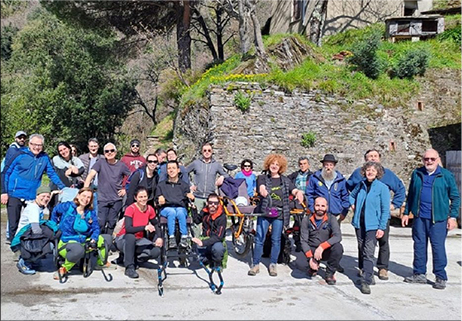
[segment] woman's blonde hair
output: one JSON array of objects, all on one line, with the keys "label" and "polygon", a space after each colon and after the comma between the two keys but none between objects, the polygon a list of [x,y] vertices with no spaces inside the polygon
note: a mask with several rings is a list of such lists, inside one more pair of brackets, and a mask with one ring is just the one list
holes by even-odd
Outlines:
[{"label": "woman's blonde hair", "polygon": [[279,169],[278,173],[280,174],[284,173],[287,169],[287,164],[288,164],[287,160],[283,155],[279,154],[271,154],[266,157],[263,165],[263,169],[267,171],[268,171],[270,166],[273,162],[277,161],[279,165]]},{"label": "woman's blonde hair", "polygon": [[93,189],[89,187],[83,187],[78,191],[77,196],[73,199],[74,203],[78,206],[80,206],[80,203],[78,199],[78,195],[79,195],[84,192],[87,191],[91,192],[91,199],[89,203],[85,208],[86,209],[93,210],[93,202],[94,196]]}]

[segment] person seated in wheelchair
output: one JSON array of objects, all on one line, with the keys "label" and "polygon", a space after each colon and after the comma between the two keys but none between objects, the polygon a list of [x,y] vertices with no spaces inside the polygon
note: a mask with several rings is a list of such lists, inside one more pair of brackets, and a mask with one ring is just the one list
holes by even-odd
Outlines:
[{"label": "person seated in wheelchair", "polygon": [[188,229],[187,231],[188,202],[194,200],[194,196],[190,191],[189,185],[179,178],[180,169],[179,164],[176,160],[171,160],[167,162],[167,169],[168,179],[164,181],[159,182],[156,189],[156,202],[160,210],[160,215],[167,218],[168,236],[168,247],[169,249],[177,247],[175,236],[175,228],[176,220],[178,220],[179,230],[181,235],[180,246],[184,248],[188,247]]},{"label": "person seated in wheelchair", "polygon": [[[44,220],[44,210],[47,206],[51,198],[52,193],[49,186],[43,185],[37,189],[35,200],[27,204],[20,217],[17,230],[18,232],[12,242],[11,249],[15,252],[19,250],[21,254],[18,261],[17,266],[20,273],[27,275],[32,275],[37,272],[32,268],[32,264],[35,260],[34,254],[38,254],[41,256],[46,253],[31,253],[23,246],[21,240],[28,233],[31,239],[39,240],[39,235],[43,235],[45,231],[43,231],[40,222]],[[49,243],[48,244],[41,244],[35,243],[36,246],[42,247],[42,251],[46,252],[45,247],[48,246],[48,253],[52,250]],[[46,237],[41,239],[46,242]]]},{"label": "person seated in wheelchair", "polygon": [[[117,248],[121,253],[116,263],[124,263],[125,269],[125,274],[130,278],[138,278],[139,276],[136,271],[135,262],[135,254],[137,262],[144,262],[159,257],[163,243],[161,232],[154,208],[147,204],[148,200],[148,192],[146,187],[138,186],[134,194],[135,203],[133,203],[126,208],[124,216],[124,222],[121,230],[117,235],[114,241]],[[150,237],[146,239],[145,235]]]},{"label": "person seated in wheelchair", "polygon": [[222,206],[219,201],[218,195],[212,192],[207,199],[206,206],[198,213],[196,210],[194,213],[194,223],[198,224],[202,223],[202,236],[198,238],[195,237],[191,240],[198,245],[198,253],[202,258],[202,262],[205,265],[212,264],[215,266],[221,266],[226,250],[223,242],[225,238],[226,231],[227,219]]},{"label": "person seated in wheelchair", "polygon": [[51,216],[51,220],[57,223],[60,216],[59,229],[61,232],[61,237],[58,246],[58,254],[65,259],[64,263],[58,268],[58,274],[54,274],[54,279],[59,279],[59,275],[64,276],[83,258],[87,250],[85,247],[87,244],[88,250],[97,250],[98,254],[97,263],[100,266],[104,266],[107,261],[108,252],[106,248],[111,236],[107,236],[106,239],[100,234],[100,229],[97,216],[93,208],[93,189],[89,187],[85,187],[80,189],[73,201],[61,203],[55,206]]}]

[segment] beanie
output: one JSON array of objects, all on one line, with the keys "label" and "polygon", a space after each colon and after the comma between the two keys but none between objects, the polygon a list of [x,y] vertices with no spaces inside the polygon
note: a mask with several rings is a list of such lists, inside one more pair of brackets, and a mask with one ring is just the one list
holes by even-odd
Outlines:
[{"label": "beanie", "polygon": [[44,193],[51,193],[51,191],[50,187],[45,185],[41,185],[37,190],[36,195],[38,195]]}]

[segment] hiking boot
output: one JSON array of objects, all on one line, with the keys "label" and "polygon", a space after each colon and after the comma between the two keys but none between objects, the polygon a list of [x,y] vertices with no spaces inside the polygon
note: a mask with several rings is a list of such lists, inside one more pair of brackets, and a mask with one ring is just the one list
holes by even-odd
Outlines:
[{"label": "hiking boot", "polygon": [[134,279],[139,278],[139,274],[136,271],[134,265],[129,265],[125,270],[125,275],[129,277],[130,278]]},{"label": "hiking boot", "polygon": [[171,249],[177,248],[177,244],[176,241],[175,236],[170,236],[168,242],[168,248]]},{"label": "hiking boot", "polygon": [[314,269],[310,268],[309,267],[308,272],[309,277],[314,277],[316,276],[318,271],[316,270],[312,270]]},{"label": "hiking boot", "polygon": [[277,271],[276,264],[272,263],[269,266],[269,275],[273,277],[277,276]]},{"label": "hiking boot", "polygon": [[188,246],[188,237],[186,236],[181,236],[181,238],[179,246],[182,248],[187,248]]},{"label": "hiking boot", "polygon": [[360,289],[361,293],[366,294],[371,294],[371,290],[369,285],[365,282],[363,281],[361,284]]},{"label": "hiking boot", "polygon": [[438,277],[437,276],[434,285],[433,283],[433,288],[436,289],[441,289],[441,290],[446,288],[446,280],[441,279]]},{"label": "hiking boot", "polygon": [[53,277],[55,280],[59,280],[59,275],[61,275],[61,277],[64,277],[68,272],[66,268],[62,266],[58,269],[58,270],[53,276]]},{"label": "hiking boot", "polygon": [[427,284],[426,274],[413,274],[413,275],[404,279],[404,282],[409,283],[423,284]]},{"label": "hiking boot", "polygon": [[336,284],[336,280],[334,274],[328,273],[327,275],[326,273],[326,277],[325,280],[328,285],[334,285]]},{"label": "hiking boot", "polygon": [[258,273],[260,272],[259,265],[255,265],[248,271],[248,275],[250,276],[254,276]]},{"label": "hiking boot", "polygon": [[20,273],[27,275],[32,275],[36,273],[36,271],[31,268],[23,259],[24,258],[20,258],[17,264],[17,267]]},{"label": "hiking boot", "polygon": [[380,280],[387,280],[389,279],[388,275],[388,271],[385,269],[379,269],[379,271],[378,276]]}]

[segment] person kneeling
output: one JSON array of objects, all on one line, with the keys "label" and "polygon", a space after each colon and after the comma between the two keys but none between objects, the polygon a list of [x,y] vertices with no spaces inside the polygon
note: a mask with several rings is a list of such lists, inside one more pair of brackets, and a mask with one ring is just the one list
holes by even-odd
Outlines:
[{"label": "person kneeling", "polygon": [[[163,242],[161,237],[159,224],[153,207],[147,204],[148,200],[148,190],[141,186],[136,189],[134,197],[136,202],[127,207],[124,216],[124,223],[121,230],[117,235],[115,239],[115,244],[120,253],[118,262],[122,262],[122,257],[125,268],[125,274],[130,278],[138,278],[139,276],[135,267],[135,254],[137,262],[143,262],[156,258],[160,255]],[[150,237],[152,234],[154,242],[145,237],[145,233]]]},{"label": "person kneeling", "polygon": [[191,240],[199,246],[198,251],[203,258],[202,262],[204,265],[211,264],[215,266],[221,266],[226,250],[223,244],[225,237],[227,219],[222,207],[219,202],[218,195],[213,193],[208,196],[206,205],[200,213],[194,212],[194,223],[198,224],[202,223],[202,239],[195,237]]},{"label": "person kneeling", "polygon": [[319,264],[321,260],[327,261],[327,266],[325,278],[328,285],[336,285],[336,280],[334,275],[338,268],[343,254],[343,248],[341,244],[341,231],[337,219],[328,213],[328,209],[327,200],[322,197],[317,197],[314,206],[315,212],[310,216],[305,216],[302,221],[301,230],[301,243],[303,251],[308,259],[309,267],[308,275],[315,276],[319,269]]}]

